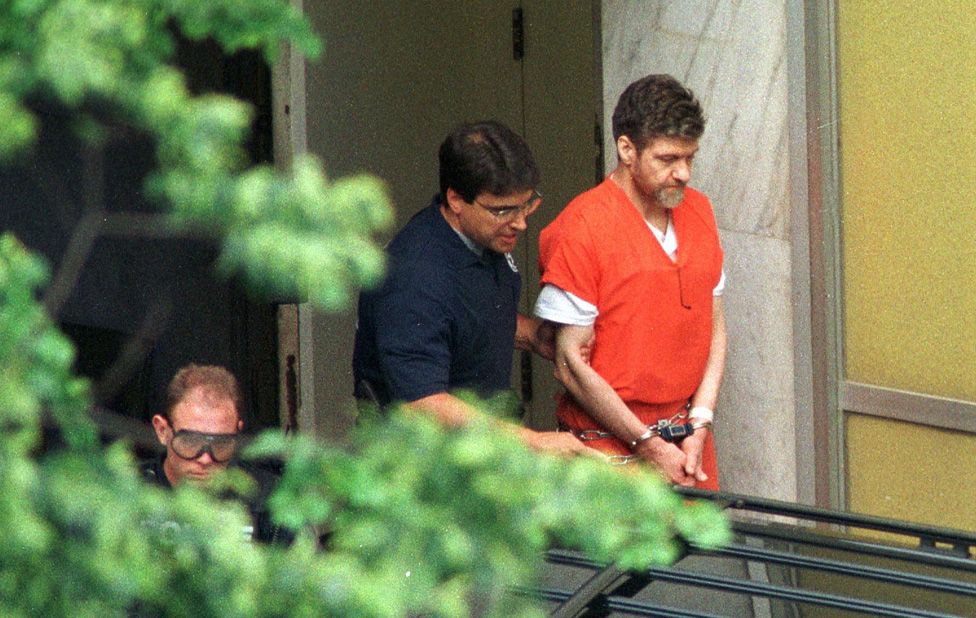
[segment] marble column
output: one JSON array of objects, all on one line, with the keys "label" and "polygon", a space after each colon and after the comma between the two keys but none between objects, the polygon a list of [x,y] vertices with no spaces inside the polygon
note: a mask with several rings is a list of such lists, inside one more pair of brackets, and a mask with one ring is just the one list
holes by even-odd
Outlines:
[{"label": "marble column", "polygon": [[617,163],[609,120],[619,94],[628,83],[649,73],[670,73],[692,89],[705,107],[707,122],[691,183],[713,200],[726,260],[727,287],[724,298],[729,334],[729,352],[725,380],[717,414],[716,437],[724,490],[787,500],[797,500],[796,409],[792,307],[791,222],[789,186],[789,154],[786,13],[784,3],[761,0],[699,0],[679,2],[664,0],[603,0],[602,5],[602,49],[606,160],[609,172]]}]

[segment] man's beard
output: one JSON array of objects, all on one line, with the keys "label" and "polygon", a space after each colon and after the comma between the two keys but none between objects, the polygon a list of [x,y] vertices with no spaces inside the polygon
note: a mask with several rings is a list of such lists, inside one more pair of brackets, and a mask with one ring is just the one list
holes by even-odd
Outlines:
[{"label": "man's beard", "polygon": [[656,196],[658,203],[663,207],[667,209],[672,209],[678,206],[683,201],[685,192],[685,188],[683,187],[671,187],[663,188],[658,190]]}]

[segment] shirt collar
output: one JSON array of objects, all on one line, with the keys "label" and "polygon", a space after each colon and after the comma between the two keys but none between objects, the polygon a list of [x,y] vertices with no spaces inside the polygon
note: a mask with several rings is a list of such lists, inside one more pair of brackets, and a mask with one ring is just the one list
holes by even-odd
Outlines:
[{"label": "shirt collar", "polygon": [[460,231],[452,227],[452,230],[457,234],[468,249],[475,253],[479,258],[484,257],[485,249],[476,243]]},{"label": "shirt collar", "polygon": [[[433,199],[431,206],[444,230],[450,230],[451,233],[440,242],[448,241],[448,245],[454,245],[456,241],[452,242],[454,238],[461,241],[461,246],[465,247],[464,253],[472,258],[472,262],[484,263],[489,252],[464,234],[451,226],[440,211],[442,200],[440,194],[436,194]],[[456,248],[460,249],[460,245]]]}]

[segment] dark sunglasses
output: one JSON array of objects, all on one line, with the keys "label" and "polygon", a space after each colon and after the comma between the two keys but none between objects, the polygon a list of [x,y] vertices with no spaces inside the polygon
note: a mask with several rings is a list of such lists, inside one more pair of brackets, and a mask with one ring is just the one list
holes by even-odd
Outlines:
[{"label": "dark sunglasses", "polygon": [[199,432],[184,429],[175,432],[170,442],[173,452],[180,457],[187,460],[195,460],[205,453],[209,453],[212,459],[218,463],[226,463],[234,456],[242,436],[236,433],[232,434],[215,434]]}]

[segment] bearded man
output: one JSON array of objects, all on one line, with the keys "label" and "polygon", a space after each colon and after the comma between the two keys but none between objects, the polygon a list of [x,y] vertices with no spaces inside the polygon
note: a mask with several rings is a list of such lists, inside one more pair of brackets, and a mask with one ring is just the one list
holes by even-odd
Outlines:
[{"label": "bearded man", "polygon": [[[561,426],[619,463],[642,461],[654,466],[672,483],[718,490],[718,478],[711,429],[726,357],[726,332],[721,299],[724,286],[723,255],[709,198],[687,186],[704,126],[703,110],[691,91],[669,75],[650,75],[627,86],[612,115],[619,165],[599,186],[576,197],[540,235],[541,292],[534,311],[538,317],[556,325],[556,373],[567,390],[556,411]],[[592,340],[588,363],[585,351]]]}]

